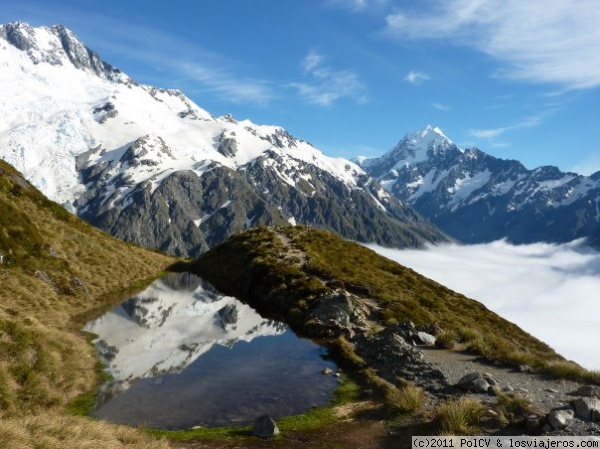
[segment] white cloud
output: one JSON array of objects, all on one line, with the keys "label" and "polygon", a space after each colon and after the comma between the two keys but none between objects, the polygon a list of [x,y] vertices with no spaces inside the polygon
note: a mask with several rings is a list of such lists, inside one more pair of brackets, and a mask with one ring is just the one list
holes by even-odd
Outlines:
[{"label": "white cloud", "polygon": [[290,83],[290,86],[296,89],[299,93],[307,102],[321,106],[330,106],[339,99],[348,98],[359,104],[367,102],[366,89],[357,74],[348,70],[334,70],[325,63],[325,59],[322,55],[315,51],[311,51],[302,61],[302,67],[306,76],[312,78],[311,83],[301,82]]},{"label": "white cloud", "polygon": [[473,47],[495,58],[503,64],[500,74],[506,77],[534,82],[555,83],[571,89],[591,88],[600,86],[600,9],[598,0],[561,0],[557,1],[537,0],[432,0],[433,8],[420,12],[395,12],[387,16],[384,33],[396,38],[452,40],[455,44]]},{"label": "white cloud", "polygon": [[486,139],[493,139],[499,136],[511,128],[512,127],[502,127],[504,128],[484,129],[473,129],[469,130],[469,135],[477,138]]},{"label": "white cloud", "polygon": [[335,7],[344,9],[349,10],[355,12],[361,12],[367,10],[379,10],[384,7],[389,3],[389,0],[329,0],[328,5]]},{"label": "white cloud", "polygon": [[468,245],[429,246],[426,250],[397,250],[369,245],[374,250],[454,290],[479,301],[492,310],[551,346],[560,354],[590,369],[600,369],[600,353],[597,348],[600,338],[600,254],[584,246],[581,241],[559,245],[542,243],[514,246],[502,240],[488,244]]},{"label": "white cloud", "polygon": [[423,82],[428,80],[432,78],[427,74],[423,72],[414,71],[410,71],[405,77],[404,80],[413,84],[418,85],[422,84]]},{"label": "white cloud", "polygon": [[442,103],[436,102],[432,104],[432,107],[441,111],[448,111],[452,109],[451,107]]},{"label": "white cloud", "polygon": [[263,105],[268,104],[275,96],[267,82],[237,76],[226,69],[222,68],[209,66],[196,62],[174,61],[172,66],[177,66],[186,79],[188,83],[194,83],[189,90],[194,92],[203,91],[220,99],[232,103],[247,103]]},{"label": "white cloud", "polygon": [[[484,129],[472,129],[468,131],[469,135],[476,138],[492,140],[504,134],[505,132],[523,128],[529,128],[538,126],[542,121],[545,116],[549,115],[553,111],[547,111],[546,113],[525,117],[518,122],[508,126],[496,128]],[[502,144],[503,146],[507,146],[506,144]]]}]

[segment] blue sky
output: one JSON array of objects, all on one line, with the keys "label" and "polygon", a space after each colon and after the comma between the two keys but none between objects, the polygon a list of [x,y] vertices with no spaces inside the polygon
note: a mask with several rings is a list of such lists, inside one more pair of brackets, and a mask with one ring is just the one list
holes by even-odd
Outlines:
[{"label": "blue sky", "polygon": [[246,0],[158,1],[22,0],[1,6],[0,23],[21,20],[37,25],[65,24],[102,57],[142,83],[179,89],[215,116],[231,113],[236,119],[249,119],[260,124],[278,124],[333,156],[378,156],[389,150],[407,132],[433,123],[462,148],[475,146],[497,157],[521,160],[530,169],[544,164],[588,174],[600,169],[600,0]]}]

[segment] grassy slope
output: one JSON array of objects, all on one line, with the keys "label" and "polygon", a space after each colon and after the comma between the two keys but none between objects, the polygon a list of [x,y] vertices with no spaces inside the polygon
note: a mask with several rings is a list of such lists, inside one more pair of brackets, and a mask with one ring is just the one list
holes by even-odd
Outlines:
[{"label": "grassy slope", "polygon": [[369,291],[369,296],[377,301],[381,311],[378,321],[382,326],[409,321],[419,324],[437,323],[458,339],[489,358],[515,364],[527,363],[538,369],[566,377],[598,382],[598,373],[586,373],[576,365],[565,361],[548,346],[486,308],[481,304],[449,289],[360,245],[342,239],[329,232],[301,227],[278,228],[293,247],[307,254],[307,260],[304,266],[293,260],[280,258],[287,250],[275,231],[269,228],[256,228],[237,235],[204,255],[198,263],[198,272],[226,293],[243,297],[251,303],[284,317],[301,331],[311,301],[328,290],[327,285],[353,285]]},{"label": "grassy slope", "polygon": [[133,430],[67,415],[64,408],[78,395],[93,390],[98,380],[97,359],[81,331],[82,317],[91,311],[106,308],[124,294],[122,286],[141,285],[145,279],[152,278],[175,261],[170,257],[119,241],[77,219],[49,200],[31,186],[9,165],[0,160],[0,254],[3,260],[0,269],[0,440],[7,447],[149,447],[165,447],[164,443],[153,441]]}]

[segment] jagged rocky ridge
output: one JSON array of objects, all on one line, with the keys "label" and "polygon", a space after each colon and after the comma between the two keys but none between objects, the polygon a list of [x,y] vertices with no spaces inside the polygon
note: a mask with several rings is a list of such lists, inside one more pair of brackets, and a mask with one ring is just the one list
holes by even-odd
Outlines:
[{"label": "jagged rocky ridge", "polygon": [[449,239],[425,219],[384,190],[357,165],[347,160],[327,157],[308,142],[293,137],[280,127],[256,125],[247,120],[238,122],[230,116],[216,118],[200,108],[178,91],[140,85],[103,60],[63,26],[33,28],[21,21],[0,27],[0,80],[7,89],[0,110],[0,156],[13,165],[46,194],[92,223],[120,238],[179,255],[197,255],[239,230],[261,224],[304,224],[331,229],[348,238],[391,246],[420,246],[426,242],[443,242]]},{"label": "jagged rocky ridge", "polygon": [[361,161],[361,166],[395,197],[412,206],[447,233],[461,241],[470,243],[485,242],[505,238],[515,243],[530,243],[539,241],[564,242],[585,237],[591,245],[600,246],[600,171],[588,177],[571,173],[564,173],[551,165],[529,170],[517,161],[495,158],[476,148],[461,150],[437,128],[429,126],[423,130],[407,134],[394,148],[381,157]]}]

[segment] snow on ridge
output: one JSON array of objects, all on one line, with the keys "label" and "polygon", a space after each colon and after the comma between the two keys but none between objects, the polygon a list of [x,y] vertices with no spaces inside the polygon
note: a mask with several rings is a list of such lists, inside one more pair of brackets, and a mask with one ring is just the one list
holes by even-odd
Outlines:
[{"label": "snow on ridge", "polygon": [[[69,59],[60,42],[59,32],[68,34],[84,57],[88,51],[71,31],[54,27],[33,28],[23,24],[35,45],[34,56],[12,45],[2,46],[0,50],[0,82],[3,86],[3,101],[0,105],[0,156],[22,171],[25,177],[52,199],[67,206],[74,203],[85,189],[80,180],[78,169],[103,162],[115,165],[111,176],[128,175],[131,182],[139,183],[149,181],[154,189],[171,173],[177,170],[194,170],[205,161],[212,161],[235,170],[270,151],[280,155],[295,174],[284,177],[291,186],[294,177],[307,178],[299,162],[312,165],[331,174],[350,188],[358,188],[358,179],[366,173],[356,164],[346,159],[329,157],[306,141],[294,138],[281,127],[270,125],[257,125],[248,120],[238,122],[230,116],[215,118],[177,90],[141,85],[132,81],[124,83],[100,76],[92,70],[77,68]],[[146,157],[147,164],[135,167],[120,159],[131,144],[148,135],[163,141],[173,158],[158,157],[158,152]],[[228,158],[218,151],[221,135],[237,142],[237,152]],[[115,73],[123,73],[107,65]]]}]

